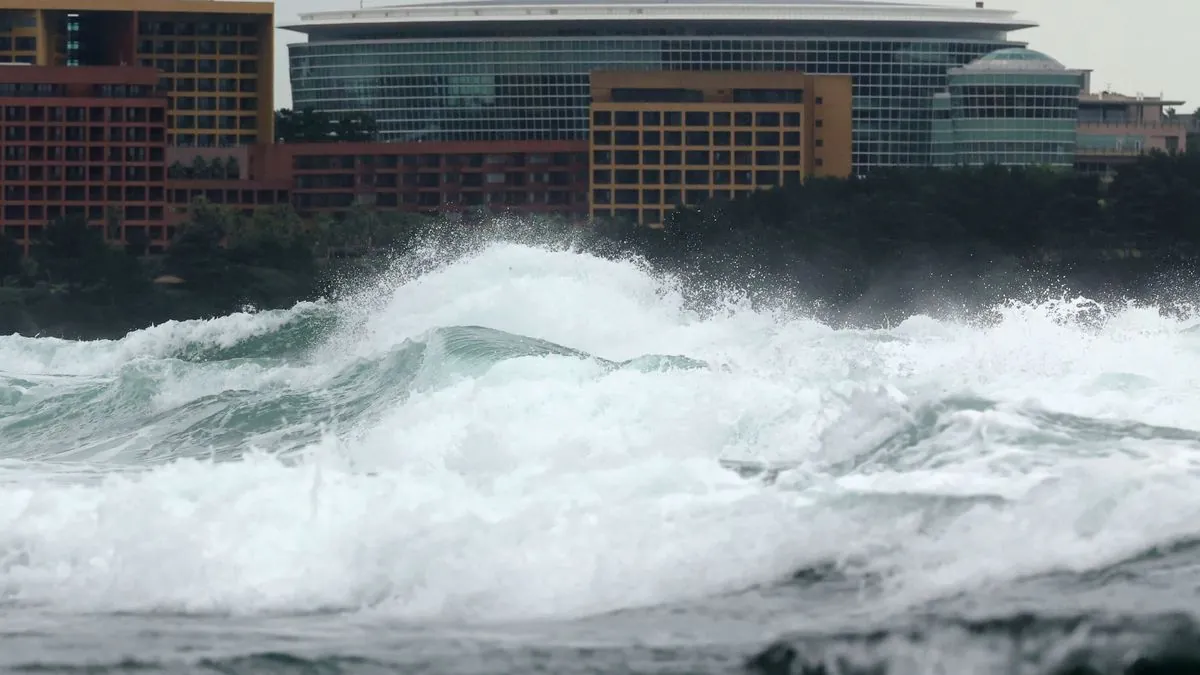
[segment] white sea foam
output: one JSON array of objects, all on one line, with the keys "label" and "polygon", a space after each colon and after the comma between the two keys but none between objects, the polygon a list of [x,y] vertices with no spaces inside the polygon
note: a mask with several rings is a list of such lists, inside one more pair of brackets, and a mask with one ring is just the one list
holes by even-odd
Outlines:
[{"label": "white sea foam", "polygon": [[[275,362],[184,364],[163,360],[186,341],[225,346],[278,329],[299,311],[239,315],[209,322],[183,322],[96,344],[0,337],[0,376],[35,384],[43,406],[67,388],[103,385],[135,361],[147,366],[156,414],[224,393],[277,396],[322,391],[345,370],[379,358],[439,327],[476,325],[543,339],[616,361],[646,354],[679,354],[706,361],[710,367],[642,372],[559,355],[505,359],[478,375],[418,380],[409,395],[389,398],[370,414],[336,424],[298,460],[271,457],[270,433],[258,436],[259,452],[231,462],[183,461],[122,468],[46,464],[3,438],[17,424],[43,424],[44,438],[68,432],[32,415],[31,403],[0,404],[0,511],[0,598],[70,611],[302,612],[330,608],[364,609],[402,618],[455,621],[566,617],[696,598],[775,581],[808,564],[851,559],[885,577],[884,604],[892,608],[1025,575],[1105,565],[1156,544],[1200,533],[1200,450],[1186,433],[1125,438],[1111,428],[1086,439],[1076,427],[1051,428],[1042,412],[1076,415],[1083,426],[1126,420],[1186,430],[1200,427],[1200,336],[1188,331],[1195,321],[1164,318],[1147,309],[1117,308],[1099,325],[1071,320],[1086,303],[1067,301],[1005,308],[991,326],[945,323],[918,316],[888,331],[842,331],[733,303],[710,317],[688,309],[676,289],[630,263],[513,245],[498,245],[397,288],[368,290],[339,309],[347,321],[314,352]],[[888,494],[1001,497],[931,521],[919,508],[871,501]],[[771,487],[719,468],[718,458],[796,462],[798,469]],[[138,422],[113,413],[114,437]]]}]

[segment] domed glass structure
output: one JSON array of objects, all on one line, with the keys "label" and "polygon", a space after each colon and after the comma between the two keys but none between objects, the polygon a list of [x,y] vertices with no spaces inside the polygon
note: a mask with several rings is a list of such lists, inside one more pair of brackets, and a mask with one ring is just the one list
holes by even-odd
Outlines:
[{"label": "domed glass structure", "polygon": [[984,72],[995,70],[1039,72],[1054,72],[1068,70],[1062,64],[1053,58],[1041,52],[1026,48],[1009,48],[995,51],[982,57],[967,65],[964,69],[974,72]]},{"label": "domed glass structure", "polygon": [[964,66],[948,71],[948,89],[933,96],[932,159],[939,166],[999,164],[1003,165],[1040,165],[1067,167],[1073,166],[1076,147],[1079,95],[1085,84],[1085,72],[1069,69],[1048,55],[1026,48],[1008,48],[992,52]]}]

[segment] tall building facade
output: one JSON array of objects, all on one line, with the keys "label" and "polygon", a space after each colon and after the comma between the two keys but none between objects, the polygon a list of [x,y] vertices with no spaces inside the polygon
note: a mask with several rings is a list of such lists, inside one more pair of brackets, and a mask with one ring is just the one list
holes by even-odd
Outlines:
[{"label": "tall building facade", "polygon": [[591,75],[591,215],[618,218],[653,227],[662,226],[669,211],[679,206],[731,199],[748,191],[799,183],[811,175],[849,176],[852,170],[851,79],[845,76],[810,76],[798,73],[652,72],[596,72]]},{"label": "tall building facade", "polygon": [[861,173],[875,167],[929,164],[932,123],[930,97],[947,86],[948,71],[996,50],[1014,45],[1007,33],[1034,25],[1011,12],[975,6],[957,8],[858,0],[782,3],[770,0],[729,3],[716,0],[657,1],[559,0],[531,3],[503,0],[411,0],[394,6],[307,14],[288,29],[307,34],[308,42],[290,45],[290,71],[295,105],[332,113],[366,111],[378,119],[384,140],[586,140],[589,129],[589,75],[594,71],[759,71],[851,76],[854,89],[854,168]]},{"label": "tall building facade", "polygon": [[151,68],[106,66],[84,68],[52,67],[2,68],[0,84],[0,230],[8,237],[27,246],[48,222],[64,216],[80,216],[99,226],[113,225],[117,230],[106,234],[123,240],[132,232],[164,242],[166,176],[164,166],[167,149],[167,102],[159,90],[159,73]]},{"label": "tall building facade", "polygon": [[274,4],[270,2],[243,2],[228,0],[0,0],[0,63],[52,66],[137,66],[157,69],[168,99],[168,143],[184,147],[230,147],[272,141],[274,116],[273,79]]},{"label": "tall building facade", "polygon": [[948,91],[935,94],[932,103],[934,114],[932,163],[936,166],[980,166],[990,164],[1009,166],[1039,165],[1066,168],[1074,165],[1077,141],[1077,124],[1080,96],[1086,85],[1086,73],[1068,69],[1044,53],[1022,48],[1011,48],[996,51],[966,66],[949,71]]}]

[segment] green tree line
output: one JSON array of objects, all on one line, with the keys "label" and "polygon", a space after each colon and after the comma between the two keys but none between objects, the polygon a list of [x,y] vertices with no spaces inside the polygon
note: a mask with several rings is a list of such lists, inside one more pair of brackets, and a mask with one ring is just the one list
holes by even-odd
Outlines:
[{"label": "green tree line", "polygon": [[[936,275],[963,284],[995,268],[1072,270],[1104,275],[1126,263],[1121,269],[1159,270],[1188,265],[1200,252],[1200,155],[1153,154],[1121,168],[1110,181],[1070,171],[1030,168],[890,169],[851,179],[818,179],[674,211],[660,230],[607,219],[582,229],[563,220],[517,218],[549,238],[571,236],[599,250],[640,255],[661,266],[694,274],[725,273],[807,287],[815,295],[854,299],[883,284],[920,285],[920,276]],[[487,223],[488,214],[468,214],[467,221],[357,207],[341,214],[301,217],[289,205],[260,209],[251,216],[201,200],[193,204],[165,254],[149,267],[142,261],[147,241],[118,242],[119,220],[114,214],[105,228],[90,227],[80,218],[61,219],[46,226],[27,259],[13,241],[0,236],[0,282],[18,286],[45,283],[71,290],[98,289],[117,295],[143,287],[155,274],[172,274],[212,292],[236,294],[245,281],[237,272],[251,266],[310,276],[330,258],[379,254],[391,256],[435,235],[450,243]],[[907,280],[894,276],[903,269]]]}]

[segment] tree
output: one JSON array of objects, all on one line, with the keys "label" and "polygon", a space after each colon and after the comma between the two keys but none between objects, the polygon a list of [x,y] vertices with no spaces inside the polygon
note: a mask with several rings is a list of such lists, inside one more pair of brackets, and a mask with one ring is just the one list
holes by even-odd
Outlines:
[{"label": "tree", "polygon": [[198,155],[193,158],[188,178],[199,180],[205,180],[211,178],[211,164],[201,156]]},{"label": "tree", "polygon": [[108,293],[110,301],[115,301],[114,292],[134,289],[145,281],[136,259],[112,247],[105,240],[103,228],[90,226],[83,215],[74,214],[54,220],[42,229],[40,237],[36,240],[32,253],[38,269],[50,283],[63,284],[72,292],[86,288],[100,289]]},{"label": "tree", "polygon": [[339,118],[334,125],[334,136],[338,141],[355,142],[373,141],[377,139],[378,127],[376,120],[371,116],[362,112],[354,112]]},{"label": "tree", "polygon": [[233,254],[244,261],[269,264],[285,267],[293,267],[312,261],[312,251],[306,225],[290,205],[286,204],[257,209],[251,218],[241,218],[236,221],[229,233],[227,247]]},{"label": "tree", "polygon": [[334,128],[332,119],[328,114],[316,111],[310,107],[296,111],[284,108],[275,112],[275,133],[277,142],[285,143],[326,142],[333,139]]},{"label": "tree", "polygon": [[237,227],[238,215],[231,209],[223,205],[215,204],[200,196],[191,203],[186,221],[180,225],[169,249],[171,256],[177,258],[209,256],[220,247],[226,236]]},{"label": "tree", "polygon": [[327,213],[320,213],[309,221],[307,229],[308,237],[312,243],[313,255],[328,260],[331,256],[334,249],[341,246],[335,222]]},{"label": "tree", "polygon": [[144,227],[131,227],[126,230],[126,252],[130,255],[138,257],[146,255],[148,249],[150,244],[150,239]]},{"label": "tree", "polygon": [[123,208],[116,206],[110,206],[105,209],[105,228],[104,232],[106,240],[110,242],[121,242],[123,239],[122,232]]},{"label": "tree", "polygon": [[369,141],[377,139],[378,125],[373,117],[363,112],[353,112],[344,114],[335,119],[330,114],[307,107],[299,110],[281,109],[275,112],[275,129],[276,141],[282,143],[303,143],[349,141]]},{"label": "tree", "polygon": [[22,260],[24,252],[22,246],[5,234],[0,233],[0,285],[3,285],[5,279],[9,277],[16,277],[22,275]]}]

